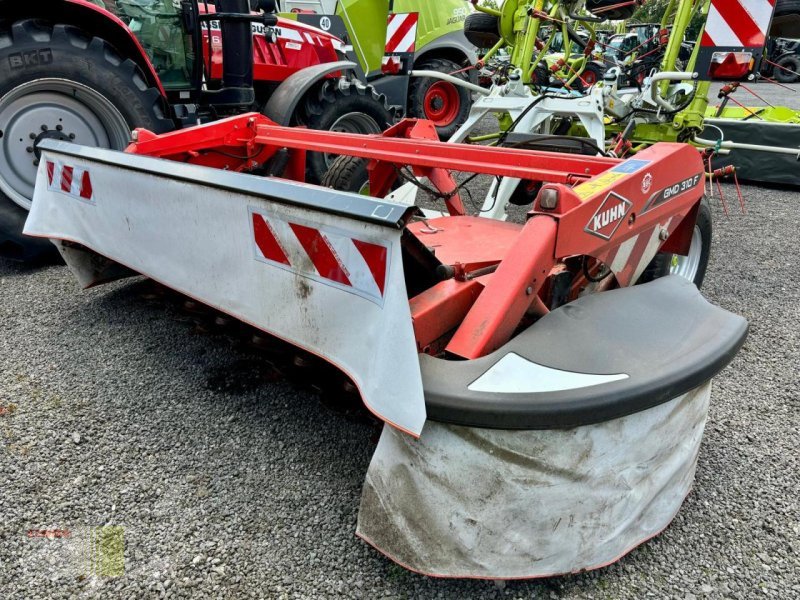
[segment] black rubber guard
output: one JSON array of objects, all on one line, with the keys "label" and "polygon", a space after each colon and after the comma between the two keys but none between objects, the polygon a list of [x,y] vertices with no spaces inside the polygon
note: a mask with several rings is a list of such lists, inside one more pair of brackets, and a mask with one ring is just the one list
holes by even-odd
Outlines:
[{"label": "black rubber guard", "polygon": [[[451,361],[420,355],[428,419],[470,427],[514,430],[537,429],[564,429],[604,422],[648,409],[676,398],[700,386],[717,374],[733,359],[747,337],[748,321],[707,302],[693,284],[678,276],[669,276],[647,284],[587,296],[553,311],[497,351],[483,358],[467,361]],[[600,375],[627,374],[627,379],[573,390],[514,394],[469,391],[468,387],[503,357],[512,352],[534,363],[559,370]]]}]

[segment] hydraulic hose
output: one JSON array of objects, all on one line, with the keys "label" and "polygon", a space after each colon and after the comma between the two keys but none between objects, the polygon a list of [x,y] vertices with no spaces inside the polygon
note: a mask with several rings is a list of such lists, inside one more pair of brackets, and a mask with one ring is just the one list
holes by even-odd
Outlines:
[{"label": "hydraulic hose", "polygon": [[489,90],[457,77],[436,71],[428,70],[412,70],[410,74],[413,77],[431,78],[438,79],[463,87],[479,94],[487,96],[490,95]]}]

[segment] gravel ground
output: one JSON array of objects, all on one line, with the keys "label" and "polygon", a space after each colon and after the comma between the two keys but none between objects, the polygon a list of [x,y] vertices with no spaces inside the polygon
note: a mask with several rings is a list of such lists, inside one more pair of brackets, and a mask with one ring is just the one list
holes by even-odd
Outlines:
[{"label": "gravel ground", "polygon": [[[380,430],[376,424],[327,411],[314,392],[274,378],[263,359],[222,335],[203,332],[171,303],[144,299],[149,286],[138,279],[81,292],[64,267],[33,268],[0,262],[0,598],[144,597],[295,598],[344,597],[373,598],[800,598],[800,468],[798,464],[800,341],[800,289],[796,283],[800,192],[744,187],[749,213],[724,216],[716,199],[713,253],[704,291],[711,300],[750,319],[751,336],[734,363],[717,378],[694,490],[669,529],[610,567],[582,575],[531,582],[494,583],[436,580],[409,573],[389,562],[354,536],[361,485]],[[124,576],[82,575],[81,542],[91,534],[87,528],[106,524],[124,526]],[[29,530],[70,530],[69,538],[29,537]]]}]

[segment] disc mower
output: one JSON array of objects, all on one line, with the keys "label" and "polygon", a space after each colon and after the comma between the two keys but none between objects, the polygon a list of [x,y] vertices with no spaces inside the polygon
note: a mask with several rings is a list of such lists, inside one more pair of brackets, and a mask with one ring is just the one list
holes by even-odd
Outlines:
[{"label": "disc mower", "polygon": [[[710,379],[732,359],[746,338],[746,321],[706,302],[691,281],[652,268],[658,252],[686,254],[704,209],[704,165],[700,154],[686,144],[658,143],[627,160],[605,156],[440,142],[432,122],[406,119],[378,136],[282,127],[261,114],[251,113],[164,135],[138,129],[127,152],[91,148],[56,139],[43,139],[32,208],[24,230],[27,235],[51,239],[84,287],[139,273],[316,357],[343,373],[371,413],[386,423],[364,485],[357,534],[404,567],[435,576],[507,579],[575,572],[607,565],[667,527],[691,487],[710,396]],[[468,216],[455,172],[537,182],[539,191],[523,223]],[[372,197],[303,183],[307,152],[348,156],[353,170],[366,164]],[[443,216],[427,217],[414,205],[396,201],[396,180],[410,176],[425,179],[442,200]]]}]

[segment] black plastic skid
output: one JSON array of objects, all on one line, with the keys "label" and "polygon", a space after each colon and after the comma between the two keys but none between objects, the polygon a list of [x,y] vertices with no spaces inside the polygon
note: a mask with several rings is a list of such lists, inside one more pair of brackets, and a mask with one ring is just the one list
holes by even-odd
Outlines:
[{"label": "black plastic skid", "polygon": [[[647,284],[588,296],[555,310],[491,355],[471,361],[450,361],[421,355],[421,364],[428,416],[431,420],[472,427],[502,429],[562,429],[603,422],[645,410],[671,400],[696,388],[712,378],[732,360],[744,342],[748,329],[747,321],[707,302],[693,284],[677,276],[670,276]],[[538,365],[578,374],[606,375],[625,374],[626,379],[569,390],[517,393],[490,393],[469,390],[470,386],[510,352]]]}]

